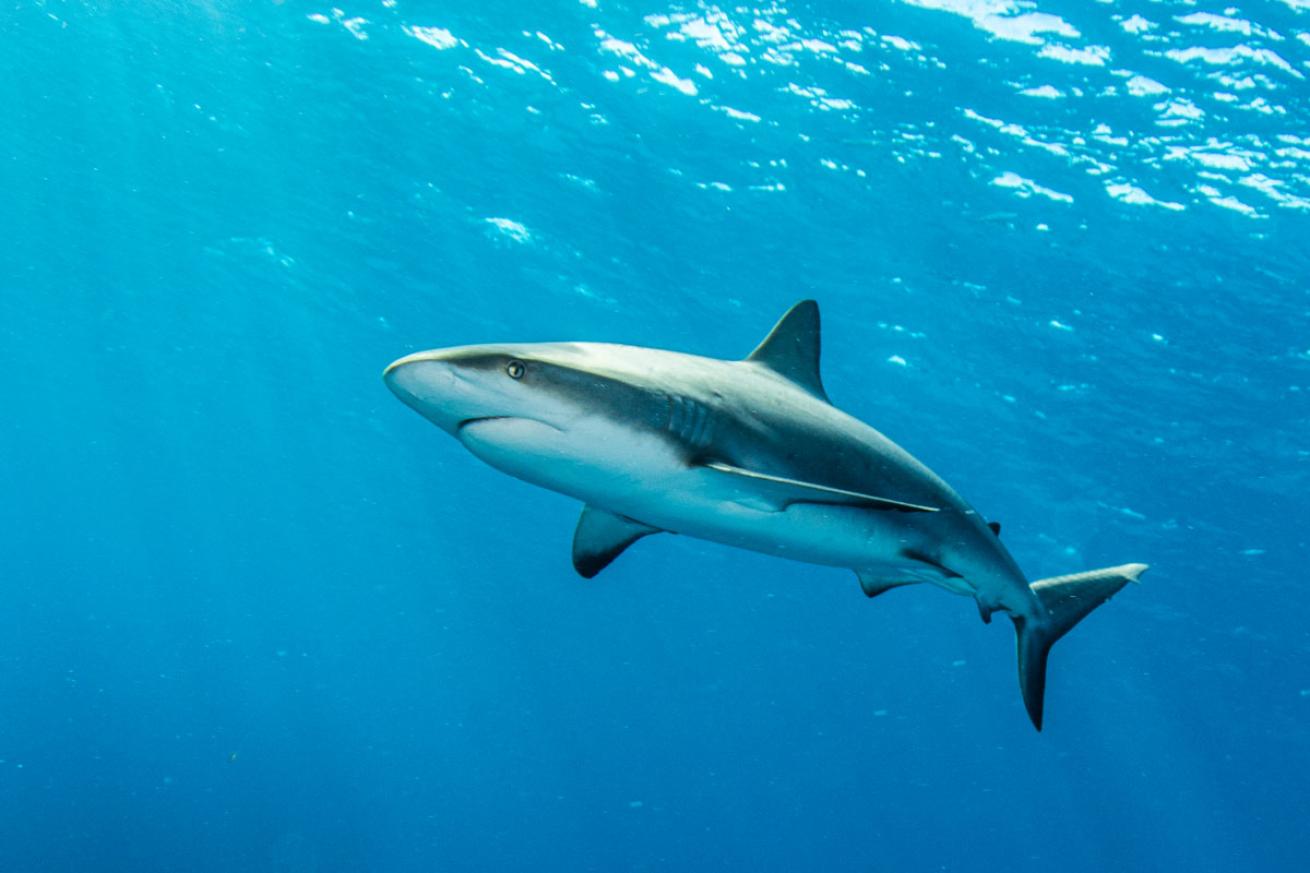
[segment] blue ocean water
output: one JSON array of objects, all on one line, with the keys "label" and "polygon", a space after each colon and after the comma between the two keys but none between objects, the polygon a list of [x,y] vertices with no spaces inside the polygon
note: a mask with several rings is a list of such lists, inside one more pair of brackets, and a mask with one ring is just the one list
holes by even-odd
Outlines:
[{"label": "blue ocean water", "polygon": [[[5,374],[0,449],[0,871],[1301,870],[1310,854],[1310,553],[1310,3],[933,1],[731,4],[583,0],[444,2],[15,2],[0,12],[0,370]],[[824,313],[824,378],[833,401],[897,439],[1003,526],[1008,546],[1032,578],[1136,560],[1154,567],[1054,649],[1043,734],[1032,731],[1019,700],[1009,622],[981,625],[972,604],[923,585],[866,601],[851,573],[781,561],[680,537],[652,538],[585,583],[568,562],[577,503],[497,474],[394,400],[378,377],[388,361],[419,348],[503,340],[606,340],[738,358],[799,298],[819,299]]]}]

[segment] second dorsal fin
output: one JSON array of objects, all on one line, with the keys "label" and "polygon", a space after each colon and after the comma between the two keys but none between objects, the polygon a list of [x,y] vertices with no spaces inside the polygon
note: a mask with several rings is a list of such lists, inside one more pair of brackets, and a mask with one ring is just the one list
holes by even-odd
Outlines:
[{"label": "second dorsal fin", "polygon": [[769,334],[746,359],[763,364],[818,398],[828,401],[820,376],[820,319],[818,305],[814,300],[802,300],[785,313]]}]

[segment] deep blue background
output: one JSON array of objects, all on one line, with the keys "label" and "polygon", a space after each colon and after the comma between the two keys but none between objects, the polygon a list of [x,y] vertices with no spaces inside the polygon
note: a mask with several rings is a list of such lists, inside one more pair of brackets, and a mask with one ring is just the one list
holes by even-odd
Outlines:
[{"label": "deep blue background", "polygon": [[[508,0],[474,3],[14,2],[0,13],[0,871],[840,870],[1300,870],[1310,855],[1310,649],[1306,527],[1310,514],[1310,14],[1299,0],[1220,8],[1152,3],[802,2],[720,12],[712,5]],[[608,339],[734,358],[747,352],[790,302],[809,295],[822,301],[828,393],[929,463],[990,517],[1033,578],[1135,560],[1153,570],[1059,645],[1052,659],[1045,734],[1032,732],[1019,701],[1008,622],[981,627],[971,604],[922,586],[867,602],[850,573],[780,562],[675,536],[647,540],[591,583],[575,578],[567,555],[577,505],[487,469],[392,398],[378,378],[387,361],[418,348],[494,340]]]}]

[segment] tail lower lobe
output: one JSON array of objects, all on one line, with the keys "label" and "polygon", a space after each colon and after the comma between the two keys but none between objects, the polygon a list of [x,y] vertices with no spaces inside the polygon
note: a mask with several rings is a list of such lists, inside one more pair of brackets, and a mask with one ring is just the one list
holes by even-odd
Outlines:
[{"label": "tail lower lobe", "polygon": [[1097,607],[1108,600],[1129,582],[1136,582],[1148,565],[1137,563],[1039,580],[1029,585],[1043,607],[1038,620],[1017,616],[1013,619],[1016,627],[1019,679],[1025,705],[1032,722],[1038,731],[1042,729],[1046,666],[1050,647]]}]

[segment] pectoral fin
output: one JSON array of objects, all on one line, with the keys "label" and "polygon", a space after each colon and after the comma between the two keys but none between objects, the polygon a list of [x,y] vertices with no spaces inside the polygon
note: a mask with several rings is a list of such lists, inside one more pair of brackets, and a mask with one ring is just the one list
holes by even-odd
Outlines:
[{"label": "pectoral fin", "polygon": [[660,530],[625,517],[589,505],[584,507],[575,530],[572,551],[572,559],[576,571],[585,578],[593,578],[636,540]]},{"label": "pectoral fin", "polygon": [[765,502],[773,504],[779,510],[795,503],[823,503],[863,507],[871,509],[905,512],[937,512],[936,508],[803,481],[756,472],[720,462],[710,462],[702,466],[749,483],[764,497]]},{"label": "pectoral fin", "polygon": [[867,597],[874,598],[894,588],[915,584],[916,580],[890,580],[871,571],[856,571],[862,590]]}]

